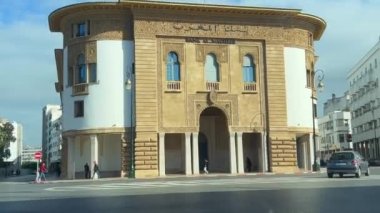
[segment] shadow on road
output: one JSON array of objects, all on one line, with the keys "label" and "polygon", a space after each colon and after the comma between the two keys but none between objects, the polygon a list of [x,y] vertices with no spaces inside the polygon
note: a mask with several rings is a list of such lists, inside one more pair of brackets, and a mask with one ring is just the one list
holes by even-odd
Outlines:
[{"label": "shadow on road", "polygon": [[317,212],[378,212],[377,199],[380,187],[370,187],[325,188],[315,189],[291,189],[247,191],[210,192],[194,193],[181,193],[150,195],[141,195],[73,198],[55,199],[28,201],[0,202],[2,212],[111,212],[122,212],[147,213],[152,212],[156,213],[187,212],[216,212],[220,213],[243,212],[269,212],[273,213],[308,212],[312,213]]}]

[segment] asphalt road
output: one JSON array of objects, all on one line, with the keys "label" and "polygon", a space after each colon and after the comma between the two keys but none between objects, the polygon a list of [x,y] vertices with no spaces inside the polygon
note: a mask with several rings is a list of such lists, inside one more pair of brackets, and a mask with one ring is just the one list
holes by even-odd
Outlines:
[{"label": "asphalt road", "polygon": [[122,179],[97,181],[63,182],[43,184],[33,184],[22,182],[0,182],[0,212],[156,212],[263,212],[267,213],[342,212],[379,212],[378,195],[380,191],[380,170],[374,169],[369,177],[363,177],[359,179],[351,177],[327,179],[326,174],[298,175],[289,175],[281,176],[275,175],[232,177],[209,177],[147,180],[132,180]]}]

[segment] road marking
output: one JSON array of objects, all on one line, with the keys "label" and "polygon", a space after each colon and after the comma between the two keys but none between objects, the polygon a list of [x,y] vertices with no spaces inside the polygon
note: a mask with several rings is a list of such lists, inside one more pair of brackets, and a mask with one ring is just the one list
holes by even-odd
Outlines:
[{"label": "road marking", "polygon": [[0,182],[0,184],[13,185],[27,184],[29,183],[23,182]]},{"label": "road marking", "polygon": [[333,178],[333,179],[321,177],[312,177],[308,178],[302,177],[280,177],[268,178],[264,177],[254,178],[246,178],[224,179],[195,180],[171,181],[160,181],[119,183],[108,183],[96,185],[94,184],[89,185],[71,186],[63,186],[51,187],[44,189],[48,191],[61,192],[86,191],[107,190],[137,189],[149,189],[158,188],[181,187],[211,186],[230,185],[230,186],[239,185],[245,185],[250,184],[255,185],[260,184],[301,183],[311,183],[322,182],[329,183],[333,182],[352,181],[361,181],[380,180],[380,174],[375,176],[364,177],[359,179],[355,178]]}]

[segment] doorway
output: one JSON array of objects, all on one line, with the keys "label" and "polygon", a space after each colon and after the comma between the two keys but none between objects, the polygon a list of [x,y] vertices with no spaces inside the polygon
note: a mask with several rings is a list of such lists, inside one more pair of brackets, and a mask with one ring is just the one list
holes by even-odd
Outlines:
[{"label": "doorway", "polygon": [[205,157],[207,157],[208,161],[208,168],[209,172],[224,173],[228,173],[230,170],[229,137],[229,132],[228,128],[227,119],[223,111],[216,107],[209,107],[202,112],[200,116],[200,133],[198,137],[199,145],[199,161],[200,169],[203,169]]}]

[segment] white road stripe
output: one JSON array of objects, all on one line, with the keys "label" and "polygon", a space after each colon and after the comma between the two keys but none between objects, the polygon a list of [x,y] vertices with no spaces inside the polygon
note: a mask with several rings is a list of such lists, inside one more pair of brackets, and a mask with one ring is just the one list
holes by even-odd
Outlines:
[{"label": "white road stripe", "polygon": [[207,185],[211,186],[226,185],[230,185],[265,184],[288,183],[304,183],[323,182],[330,183],[328,182],[347,181],[357,181],[380,180],[380,175],[365,177],[359,179],[355,178],[349,179],[343,178],[334,178],[332,179],[320,177],[316,178],[294,177],[257,178],[253,178],[251,179],[247,178],[227,179],[203,180],[177,181],[162,181],[144,182],[122,183],[110,183],[95,185],[68,186],[54,187],[47,188],[44,190],[51,191],[89,191],[96,190],[135,189],[141,189],[167,187],[184,187],[203,186]]}]

